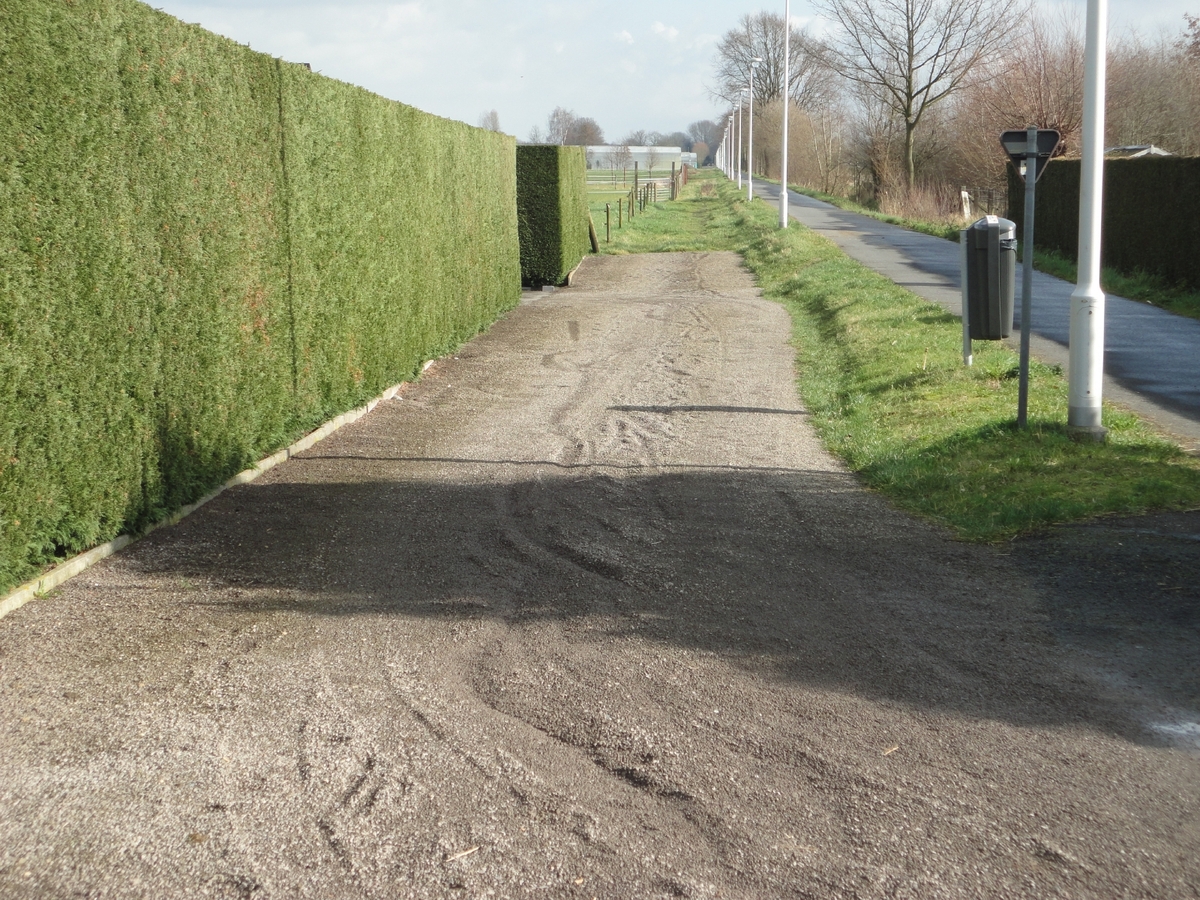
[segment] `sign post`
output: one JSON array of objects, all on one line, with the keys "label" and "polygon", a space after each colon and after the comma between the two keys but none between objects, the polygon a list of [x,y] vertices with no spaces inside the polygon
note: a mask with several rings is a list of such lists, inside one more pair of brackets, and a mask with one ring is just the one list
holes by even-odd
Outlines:
[{"label": "sign post", "polygon": [[1021,429],[1027,426],[1029,367],[1031,320],[1035,197],[1035,183],[1044,171],[1046,163],[1057,148],[1061,137],[1058,131],[1030,126],[1026,131],[1012,130],[1001,134],[1001,143],[1025,183],[1024,232],[1022,246],[1023,276],[1022,283],[1020,355],[1017,425]]}]

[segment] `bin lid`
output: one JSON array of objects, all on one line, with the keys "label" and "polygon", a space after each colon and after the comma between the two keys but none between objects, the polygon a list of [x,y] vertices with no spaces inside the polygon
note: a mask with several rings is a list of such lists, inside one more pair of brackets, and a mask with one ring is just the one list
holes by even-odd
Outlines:
[{"label": "bin lid", "polygon": [[972,228],[985,232],[990,228],[999,228],[1001,239],[1008,238],[1013,238],[1016,234],[1016,223],[1008,218],[1002,218],[999,216],[986,216],[971,224]]}]

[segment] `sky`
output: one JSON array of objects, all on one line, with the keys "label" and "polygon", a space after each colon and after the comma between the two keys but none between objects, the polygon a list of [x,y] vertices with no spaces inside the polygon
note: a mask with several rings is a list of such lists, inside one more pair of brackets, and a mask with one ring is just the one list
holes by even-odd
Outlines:
[{"label": "sky", "polygon": [[[150,5],[268,54],[311,65],[313,70],[440,116],[477,124],[483,112],[497,110],[502,130],[524,140],[535,125],[545,129],[549,113],[558,105],[597,120],[608,140],[617,141],[636,128],[669,133],[718,114],[721,106],[711,97],[716,43],[744,14],[784,8],[783,0],[767,3],[744,0],[528,0],[402,0],[398,2],[295,0],[158,0]],[[1135,29],[1145,36],[1182,32],[1184,12],[1200,15],[1200,0],[1110,0],[1110,34]],[[826,26],[807,0],[792,0],[793,22],[819,32]],[[1084,8],[1085,0],[1034,0],[1044,7],[1056,3]]]}]

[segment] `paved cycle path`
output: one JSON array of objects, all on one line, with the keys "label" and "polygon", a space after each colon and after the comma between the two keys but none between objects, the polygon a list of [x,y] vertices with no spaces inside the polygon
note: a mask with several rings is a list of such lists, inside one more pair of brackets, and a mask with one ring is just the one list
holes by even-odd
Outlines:
[{"label": "paved cycle path", "polygon": [[[1178,316],[1144,303],[1108,294],[1106,306],[1105,364],[1105,397],[1137,411],[1192,448],[1200,448],[1200,320]],[[961,317],[959,246],[953,242],[912,231],[840,208],[789,190],[790,216],[834,241],[848,255],[917,294]],[[1069,312],[1073,284],[1035,271],[1032,318],[1032,353],[1045,362],[1059,365],[1068,372]],[[761,181],[755,183],[756,195],[778,206],[779,186]],[[1018,266],[1016,328],[1020,321],[1020,270]]]}]

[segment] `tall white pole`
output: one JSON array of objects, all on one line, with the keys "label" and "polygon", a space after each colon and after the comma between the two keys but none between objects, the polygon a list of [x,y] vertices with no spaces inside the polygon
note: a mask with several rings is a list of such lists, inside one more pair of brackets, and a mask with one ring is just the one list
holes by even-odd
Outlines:
[{"label": "tall white pole", "polygon": [[789,70],[790,30],[790,0],[785,0],[785,34],[782,97],[783,106],[782,123],[781,171],[780,180],[780,227],[785,230],[788,226],[789,212],[788,189],[788,154]]},{"label": "tall white pole", "polygon": [[751,63],[750,74],[750,86],[748,128],[747,176],[747,200],[752,199],[752,178],[753,156],[753,116],[754,94],[753,89],[755,66]]},{"label": "tall white pole", "polygon": [[730,154],[732,146],[732,138],[730,132],[732,125],[732,117],[730,116],[727,121],[724,143],[724,170],[727,177],[730,177],[731,170],[730,163]]},{"label": "tall white pole", "polygon": [[744,100],[745,89],[742,89],[739,94],[738,123],[737,154],[737,182],[739,189],[742,187],[742,135]]},{"label": "tall white pole", "polygon": [[1102,425],[1102,387],[1105,315],[1105,296],[1100,287],[1100,253],[1102,228],[1103,172],[1107,22],[1107,0],[1088,0],[1087,7],[1082,164],[1078,242],[1078,282],[1071,296],[1069,339],[1069,386],[1068,431],[1102,441],[1106,431]]}]

